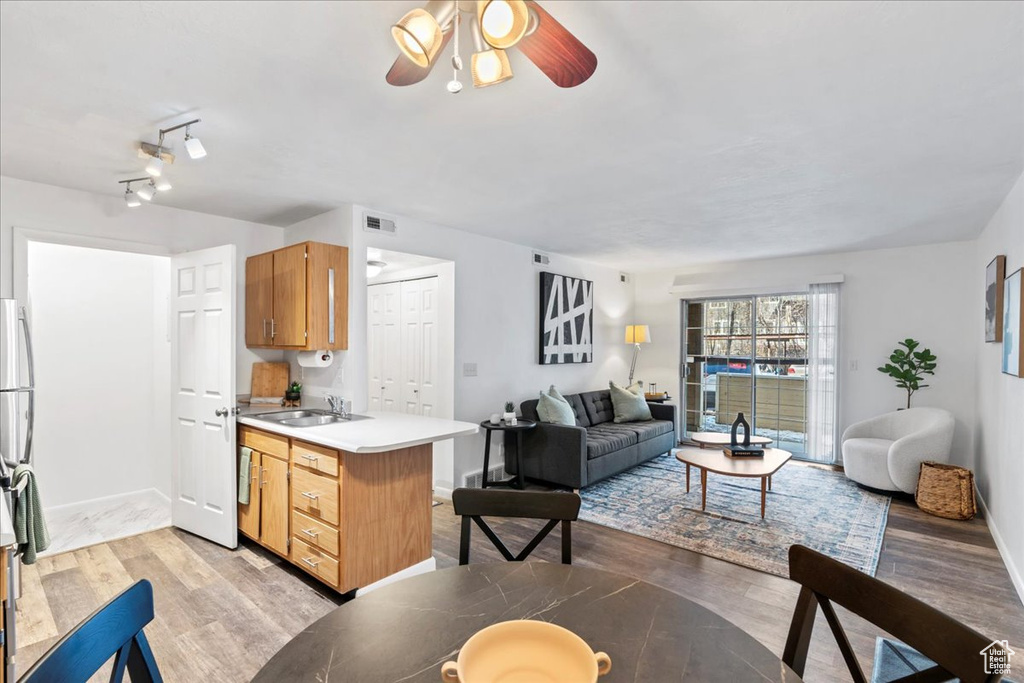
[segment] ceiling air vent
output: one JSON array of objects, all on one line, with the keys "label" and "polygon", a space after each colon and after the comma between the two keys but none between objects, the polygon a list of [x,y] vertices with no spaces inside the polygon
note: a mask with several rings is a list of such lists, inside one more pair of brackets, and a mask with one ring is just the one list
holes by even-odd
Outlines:
[{"label": "ceiling air vent", "polygon": [[532,263],[539,266],[542,265],[548,265],[550,261],[548,256],[540,252],[534,251],[532,254]]},{"label": "ceiling air vent", "polygon": [[394,219],[368,213],[363,213],[363,229],[368,232],[381,233],[389,234],[393,235],[397,233],[397,227]]}]

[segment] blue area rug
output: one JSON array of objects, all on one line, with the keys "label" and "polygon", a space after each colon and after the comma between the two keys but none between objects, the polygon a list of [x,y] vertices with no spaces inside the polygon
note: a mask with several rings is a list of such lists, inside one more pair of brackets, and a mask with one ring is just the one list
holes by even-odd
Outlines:
[{"label": "blue area rug", "polygon": [[701,511],[700,475],[698,468],[691,468],[691,491],[685,492],[685,466],[672,455],[662,455],[619,475],[583,489],[580,519],[627,532],[776,575],[788,577],[788,548],[795,543],[805,545],[869,574],[876,572],[891,498],[864,490],[849,481],[842,472],[789,463],[773,476],[773,489],[767,493],[766,519],[760,518],[760,479],[709,474],[706,513]]}]

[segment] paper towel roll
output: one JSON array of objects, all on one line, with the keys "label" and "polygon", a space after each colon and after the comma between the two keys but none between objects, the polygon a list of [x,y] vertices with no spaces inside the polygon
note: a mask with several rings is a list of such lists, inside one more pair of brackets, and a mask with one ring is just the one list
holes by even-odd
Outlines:
[{"label": "paper towel roll", "polygon": [[319,350],[315,351],[307,351],[299,352],[297,356],[298,365],[302,367],[317,368],[326,367],[330,366],[333,361],[333,353],[328,350]]}]

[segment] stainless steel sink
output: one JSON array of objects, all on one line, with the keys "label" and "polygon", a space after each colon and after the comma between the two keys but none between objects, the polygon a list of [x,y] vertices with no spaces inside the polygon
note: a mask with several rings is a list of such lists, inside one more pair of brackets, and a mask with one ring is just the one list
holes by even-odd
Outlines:
[{"label": "stainless steel sink", "polygon": [[321,414],[295,418],[280,420],[280,424],[296,427],[305,427],[320,426],[336,422],[346,420],[340,416],[328,414]]},{"label": "stainless steel sink", "polygon": [[330,415],[329,411],[313,409],[300,409],[302,410],[279,411],[275,412],[255,414],[250,417],[257,419],[275,422],[285,422],[291,420]]},{"label": "stainless steel sink", "polygon": [[367,416],[355,415],[350,414],[345,416],[338,415],[327,410],[315,409],[302,409],[298,410],[281,411],[255,414],[250,416],[255,419],[276,423],[292,427],[308,427],[321,426],[338,422],[346,422],[358,420],[369,419]]}]

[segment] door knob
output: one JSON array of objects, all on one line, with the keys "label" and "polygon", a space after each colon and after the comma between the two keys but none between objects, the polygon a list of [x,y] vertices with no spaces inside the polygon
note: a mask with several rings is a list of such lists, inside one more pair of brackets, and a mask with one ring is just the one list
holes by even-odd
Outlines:
[{"label": "door knob", "polygon": [[228,408],[224,407],[216,410],[215,415],[219,417],[224,417],[228,416],[229,412]]}]

